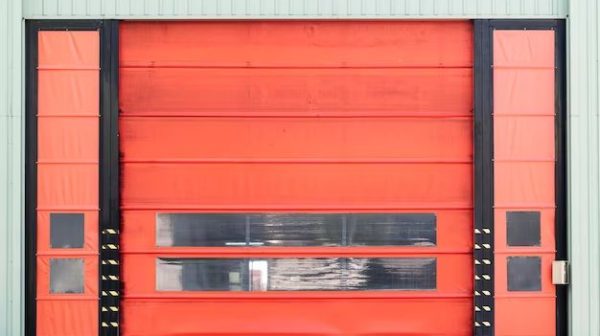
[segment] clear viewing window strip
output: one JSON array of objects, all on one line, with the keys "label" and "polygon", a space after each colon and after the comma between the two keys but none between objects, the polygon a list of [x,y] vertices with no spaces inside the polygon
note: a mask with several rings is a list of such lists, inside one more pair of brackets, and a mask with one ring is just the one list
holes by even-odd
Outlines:
[{"label": "clear viewing window strip", "polygon": [[243,259],[167,258],[158,258],[156,262],[156,290],[161,291],[354,291],[377,290],[436,290],[437,258],[403,258],[289,258]]},{"label": "clear viewing window strip", "polygon": [[436,246],[436,215],[431,213],[253,213],[159,213],[156,217],[156,246],[327,246]]}]

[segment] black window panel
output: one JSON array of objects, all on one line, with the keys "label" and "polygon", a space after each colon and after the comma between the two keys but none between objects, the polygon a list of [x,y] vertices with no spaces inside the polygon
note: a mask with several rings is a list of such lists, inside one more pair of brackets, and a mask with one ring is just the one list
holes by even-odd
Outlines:
[{"label": "black window panel", "polygon": [[341,290],[345,289],[343,278],[345,269],[345,259],[339,258],[299,258],[295,259],[268,259],[268,276],[267,289],[273,291],[306,291],[313,290],[320,291]]},{"label": "black window panel", "polygon": [[50,248],[82,248],[84,243],[84,214],[80,213],[50,213]]},{"label": "black window panel", "polygon": [[50,261],[50,293],[55,294],[78,294],[84,292],[84,263],[83,259],[53,258]]},{"label": "black window panel", "polygon": [[387,213],[371,214],[311,213],[253,213],[249,214],[233,213],[170,213],[172,214],[157,214],[156,234],[157,246],[436,246],[436,215],[431,213],[411,214],[391,214]]},{"label": "black window panel", "polygon": [[423,214],[354,214],[348,215],[348,245],[355,246],[436,246],[436,215],[425,213]]},{"label": "black window panel", "polygon": [[541,220],[540,212],[535,211],[531,212],[523,211],[510,211],[506,213],[507,235],[507,242],[508,246],[540,246],[541,241],[540,224]]},{"label": "black window panel", "polygon": [[273,213],[269,214],[254,214],[249,216],[249,235],[250,246],[341,246],[343,233],[343,214],[307,214],[299,213],[293,214],[287,213]]},{"label": "black window panel", "polygon": [[541,258],[533,256],[523,257],[518,257],[508,257],[508,291],[541,291]]},{"label": "black window panel", "polygon": [[202,259],[182,258],[178,259],[172,258],[159,258],[157,261],[156,289],[160,291],[245,291],[249,290],[249,276],[248,261],[244,259]]},{"label": "black window panel", "polygon": [[157,246],[246,246],[246,215],[242,214],[219,214],[197,213],[163,213],[157,215]]},{"label": "black window panel", "polygon": [[347,281],[347,290],[430,290],[436,288],[436,283],[437,263],[435,258],[349,258],[348,263]]},{"label": "black window panel", "polygon": [[354,291],[377,290],[431,290],[436,288],[437,263],[435,258],[281,258],[259,259],[212,259],[158,258],[157,264],[156,290],[163,291]]}]

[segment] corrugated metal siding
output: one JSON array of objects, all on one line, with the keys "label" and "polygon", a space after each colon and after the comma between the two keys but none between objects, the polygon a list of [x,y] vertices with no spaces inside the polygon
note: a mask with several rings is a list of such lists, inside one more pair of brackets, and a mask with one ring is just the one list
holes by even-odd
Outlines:
[{"label": "corrugated metal siding", "polygon": [[23,328],[23,268],[23,206],[22,197],[23,193],[22,110],[22,73],[23,69],[22,56],[22,4],[20,0],[0,1],[0,335],[21,335]]},{"label": "corrugated metal siding", "polygon": [[513,18],[518,17],[541,18],[560,18],[566,16],[568,0],[25,0],[25,18],[58,18],[67,17],[90,18],[132,18],[136,19],[151,18],[397,18],[401,17],[424,18]]},{"label": "corrugated metal siding", "polygon": [[599,226],[600,178],[599,158],[600,154],[600,102],[599,69],[600,45],[600,30],[599,17],[600,7],[597,0],[570,0],[569,39],[569,106],[569,175],[570,198],[569,202],[570,244],[570,258],[572,265],[572,275],[570,321],[572,335],[600,335],[600,230]]}]

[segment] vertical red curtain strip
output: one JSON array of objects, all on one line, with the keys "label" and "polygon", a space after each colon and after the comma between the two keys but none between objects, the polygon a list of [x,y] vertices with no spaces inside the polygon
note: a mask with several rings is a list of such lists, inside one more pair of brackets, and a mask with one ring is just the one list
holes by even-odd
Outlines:
[{"label": "vertical red curtain strip", "polygon": [[[551,281],[551,266],[555,252],[554,230],[555,220],[555,107],[554,103],[555,93],[554,84],[555,68],[554,57],[555,31],[495,30],[493,37],[494,132],[495,208],[495,279],[496,335],[555,335],[555,289]],[[516,257],[538,257],[541,262],[541,288],[521,290],[509,289],[508,260]],[[507,216],[508,212],[520,212],[539,213],[539,243],[528,246],[510,244],[507,238]],[[521,221],[513,225],[524,225]],[[520,278],[526,274],[516,274]]]},{"label": "vertical red curtain strip", "polygon": [[[38,164],[37,275],[37,336],[92,336],[98,333],[98,223],[99,111],[99,31],[40,31],[38,37]],[[51,245],[50,217],[54,214],[84,214],[83,248],[56,248]],[[77,259],[83,261],[83,293],[61,294],[51,293],[50,277],[52,260]]]}]

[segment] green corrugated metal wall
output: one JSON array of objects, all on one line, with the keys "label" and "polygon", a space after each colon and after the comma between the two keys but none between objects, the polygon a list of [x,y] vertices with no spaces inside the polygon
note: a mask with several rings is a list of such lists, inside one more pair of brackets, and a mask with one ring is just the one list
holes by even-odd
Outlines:
[{"label": "green corrugated metal wall", "polygon": [[23,159],[23,104],[22,93],[23,55],[22,51],[23,39],[22,5],[20,0],[0,1],[0,336],[22,335],[23,327],[23,259],[23,225],[23,172],[24,168]]},{"label": "green corrugated metal wall", "polygon": [[468,18],[481,17],[487,18],[498,17],[565,17],[567,10],[567,0],[561,0],[27,0],[25,8],[25,16],[31,18],[68,17],[91,17],[148,18],[180,18],[199,17],[222,18],[291,18],[328,18],[332,17],[361,18],[438,17],[464,17]]},{"label": "green corrugated metal wall", "polygon": [[569,187],[570,258],[572,262],[572,275],[570,321],[572,335],[600,335],[600,186],[600,90],[599,79],[600,32],[598,0],[485,0],[0,0],[0,336],[21,335],[23,328],[23,205],[25,201],[23,193],[23,73],[24,63],[23,18],[52,18],[219,19],[354,18],[398,18],[565,18],[568,12],[569,84],[568,108]]},{"label": "green corrugated metal wall", "polygon": [[569,171],[568,177],[569,191],[569,202],[570,258],[572,265],[572,274],[570,319],[572,335],[600,335],[600,233],[599,226],[600,214],[600,168],[599,164],[600,152],[600,106],[599,102],[600,92],[599,80],[600,32],[600,8],[597,0],[571,0],[569,5],[568,38],[569,101],[568,105]]}]

